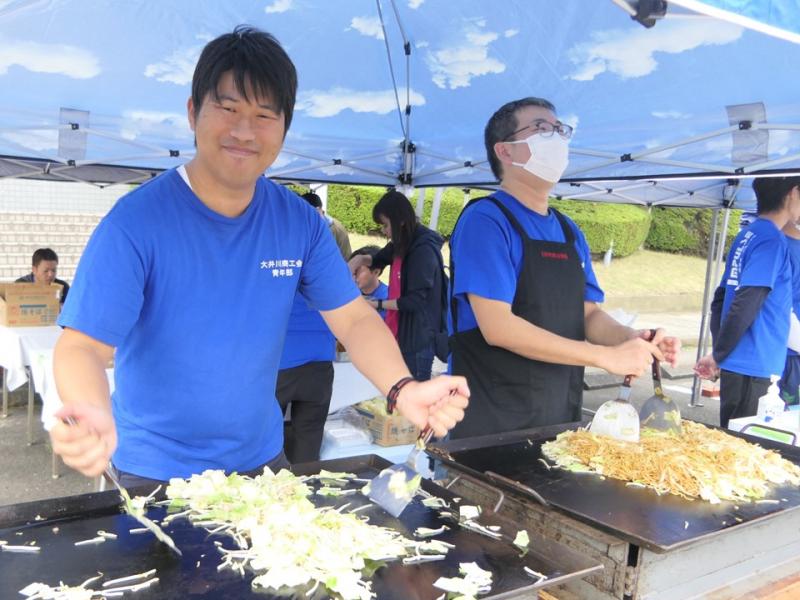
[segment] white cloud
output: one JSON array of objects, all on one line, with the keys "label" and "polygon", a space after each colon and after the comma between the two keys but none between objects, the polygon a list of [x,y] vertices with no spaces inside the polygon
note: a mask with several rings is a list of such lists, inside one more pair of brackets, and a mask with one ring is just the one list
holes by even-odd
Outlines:
[{"label": "white cloud", "polygon": [[282,13],[287,11],[291,9],[292,7],[293,0],[274,0],[273,3],[265,7],[265,12],[269,14],[276,13]]},{"label": "white cloud", "polygon": [[721,156],[730,159],[732,148],[732,138],[730,134],[724,134],[705,141],[703,145],[703,155],[713,160]]},{"label": "white cloud", "polygon": [[652,111],[651,114],[653,116],[660,119],[688,119],[692,117],[692,115],[688,113],[684,113],[676,110],[665,110],[663,111]]},{"label": "white cloud", "polygon": [[[297,101],[296,110],[304,112],[309,116],[321,118],[334,116],[348,109],[358,113],[369,113],[386,114],[396,109],[397,104],[393,90],[372,91],[358,91],[336,87],[326,91],[320,90],[311,90],[300,94]],[[411,105],[420,106],[425,104],[425,98],[420,94],[412,90],[410,96]]]},{"label": "white cloud", "polygon": [[563,123],[570,125],[573,129],[577,129],[579,121],[579,117],[573,113],[563,115],[559,115],[559,120]]},{"label": "white cloud", "polygon": [[362,17],[353,17],[350,24],[350,28],[354,29],[363,35],[381,40],[383,40],[384,36],[380,21],[377,17]]},{"label": "white cloud", "polygon": [[11,40],[0,37],[0,75],[6,74],[9,67],[16,65],[33,72],[64,75],[76,79],[88,79],[97,76],[101,71],[97,57],[87,50],[78,47],[62,44],[52,44],[18,40]]},{"label": "white cloud", "polygon": [[414,9],[416,9],[423,4],[425,0],[408,0],[408,4],[409,8]]},{"label": "white cloud", "polygon": [[270,165],[269,169],[271,171],[283,168],[289,165],[298,159],[294,156],[285,152],[281,152],[276,158],[274,162]]},{"label": "white cloud", "polygon": [[519,29],[509,29],[504,32],[504,37],[509,38],[513,37],[519,33]]},{"label": "white cloud", "polygon": [[144,135],[150,135],[162,138],[178,140],[191,139],[192,134],[188,122],[187,115],[182,113],[165,112],[131,109],[122,112],[122,122],[120,126],[120,134],[126,139],[132,140]]},{"label": "white cloud", "polygon": [[[661,139],[656,138],[652,138],[645,141],[645,148],[649,150],[669,143]],[[648,156],[659,158],[668,158],[672,156],[680,147],[673,147]]]},{"label": "white cloud", "polygon": [[494,58],[489,57],[489,45],[498,38],[498,34],[492,32],[471,30],[464,33],[465,41],[456,45],[429,52],[425,58],[432,75],[432,80],[438,87],[454,89],[469,86],[471,81],[475,77],[492,73],[502,73],[506,68],[505,64]]},{"label": "white cloud", "polygon": [[743,28],[724,22],[716,22],[705,20],[666,21],[660,22],[658,27],[652,29],[636,28],[629,30],[609,30],[593,33],[591,42],[580,43],[570,49],[568,55],[576,69],[567,77],[580,81],[588,81],[607,71],[625,79],[648,75],[658,67],[656,52],[677,54],[707,45],[725,45],[740,38]]},{"label": "white cloud", "polygon": [[339,175],[354,174],[355,170],[345,165],[331,165],[329,166],[322,167],[318,169],[327,175],[332,176]]},{"label": "white cloud", "polygon": [[415,47],[418,49],[425,48],[429,46],[429,42],[425,41],[420,41],[415,43]]},{"label": "white cloud", "polygon": [[29,130],[17,132],[6,132],[2,134],[3,138],[13,143],[36,152],[44,152],[58,149],[58,130],[53,128],[51,129],[33,130]]},{"label": "white cloud", "polygon": [[770,156],[778,155],[779,156],[784,156],[790,153],[797,154],[800,150],[800,140],[795,132],[784,130],[771,130],[769,133],[769,142]]},{"label": "white cloud", "polygon": [[176,50],[168,57],[161,62],[150,64],[145,67],[144,76],[153,78],[161,82],[168,82],[180,85],[186,85],[191,82],[194,69],[203,47],[202,45],[182,48]]}]

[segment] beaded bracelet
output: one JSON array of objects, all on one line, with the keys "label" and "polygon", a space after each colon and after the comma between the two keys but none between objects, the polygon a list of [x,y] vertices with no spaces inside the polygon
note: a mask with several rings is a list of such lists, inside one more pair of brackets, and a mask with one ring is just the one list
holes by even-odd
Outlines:
[{"label": "beaded bracelet", "polygon": [[408,376],[401,379],[393,385],[387,395],[387,410],[388,414],[392,414],[396,406],[398,397],[401,390],[409,383],[416,380],[412,377]]}]

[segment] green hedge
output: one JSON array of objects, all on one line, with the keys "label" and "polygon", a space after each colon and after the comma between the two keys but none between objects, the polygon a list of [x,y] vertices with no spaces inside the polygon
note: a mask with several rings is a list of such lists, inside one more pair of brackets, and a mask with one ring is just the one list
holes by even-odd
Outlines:
[{"label": "green hedge", "polygon": [[614,245],[613,255],[617,257],[629,256],[640,248],[646,239],[650,225],[650,217],[647,211],[641,207],[636,206],[567,200],[552,200],[550,205],[572,218],[584,233],[591,252],[596,255],[606,252],[613,241]]},{"label": "green hedge", "polygon": [[[385,192],[385,188],[380,187],[360,186],[330,185],[328,189],[328,213],[341,222],[351,232],[363,234],[374,234],[379,232],[379,228],[372,218],[372,209]],[[463,191],[456,189],[447,189],[442,197],[437,229],[446,238],[450,236],[463,204]],[[427,190],[424,207],[423,222],[428,223],[431,215],[435,190]],[[416,206],[416,196],[411,202]],[[424,189],[418,193],[425,193]]]},{"label": "green hedge", "polygon": [[[707,256],[713,213],[712,209],[665,208],[657,207],[652,210],[652,224],[645,244],[648,249],[659,251],[700,256]],[[738,231],[741,210],[731,210],[726,241],[726,253]]]},{"label": "green hedge", "polygon": [[[712,213],[711,209],[655,208],[650,212],[638,206],[567,200],[552,200],[551,204],[572,218],[584,232],[591,252],[596,255],[603,254],[614,240],[614,255],[618,257],[628,256],[643,246],[658,251],[705,256],[707,252]],[[375,234],[380,231],[372,218],[372,209],[387,188],[372,186],[329,185],[328,190],[328,213],[340,221],[351,232],[363,234]],[[463,206],[464,195],[461,189],[447,188],[442,197],[437,229],[445,238],[449,238]],[[436,189],[419,191],[425,194],[423,222],[429,223]],[[729,221],[728,248],[737,231],[741,211],[733,210]],[[302,195],[308,188],[290,184],[290,189]],[[472,197],[478,197],[488,192],[473,190]],[[411,202],[416,205],[416,197]]]}]

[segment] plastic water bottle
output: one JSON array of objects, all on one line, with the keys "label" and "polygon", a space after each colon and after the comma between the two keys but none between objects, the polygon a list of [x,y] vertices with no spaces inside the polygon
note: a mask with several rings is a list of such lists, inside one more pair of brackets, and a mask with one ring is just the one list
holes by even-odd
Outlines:
[{"label": "plastic water bottle", "polygon": [[785,411],[785,404],[780,395],[778,384],[780,376],[776,375],[771,375],[771,384],[768,389],[767,393],[759,398],[757,412],[757,418],[766,423],[772,421]]}]

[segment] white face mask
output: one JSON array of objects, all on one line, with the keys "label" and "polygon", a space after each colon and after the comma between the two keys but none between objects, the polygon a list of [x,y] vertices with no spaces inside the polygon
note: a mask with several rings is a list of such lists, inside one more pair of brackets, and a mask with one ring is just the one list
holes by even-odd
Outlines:
[{"label": "white face mask", "polygon": [[555,132],[547,138],[538,133],[530,136],[524,140],[505,142],[511,144],[527,144],[532,154],[526,163],[511,162],[511,164],[522,168],[548,182],[555,183],[559,181],[568,164],[569,140]]}]

